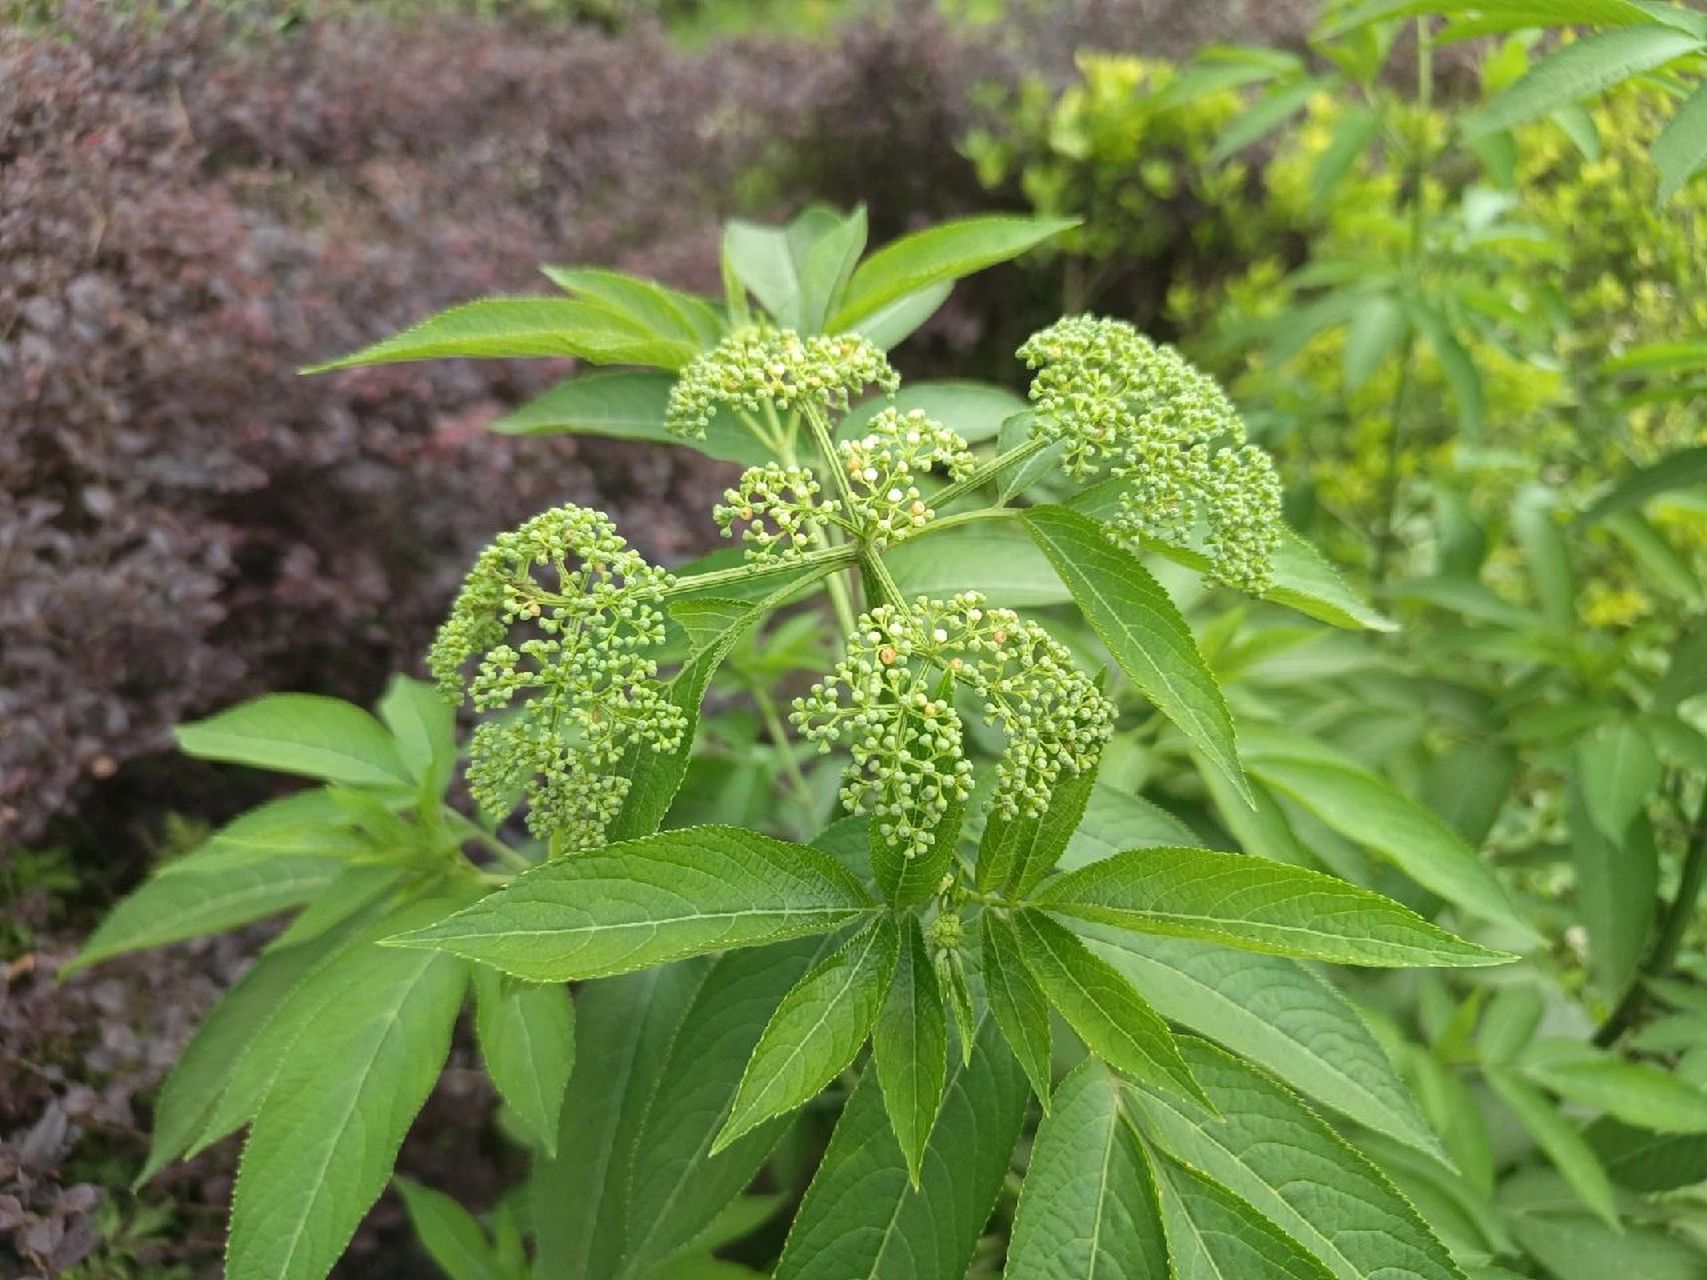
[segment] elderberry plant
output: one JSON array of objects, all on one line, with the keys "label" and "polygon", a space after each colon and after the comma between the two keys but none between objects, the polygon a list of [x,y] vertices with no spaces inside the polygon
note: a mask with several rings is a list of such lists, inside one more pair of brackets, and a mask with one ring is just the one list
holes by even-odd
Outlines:
[{"label": "elderberry plant", "polygon": [[[443,356],[569,356],[622,369],[573,378],[497,428],[595,432],[665,441],[744,466],[707,522],[740,545],[671,572],[645,561],[601,512],[565,505],[500,536],[475,562],[429,657],[438,688],[399,679],[373,716],[342,702],[291,694],[263,698],[179,731],[190,755],[304,774],[320,783],[247,813],[144,885],[92,937],[81,963],[301,908],[198,1033],[160,1096],[147,1175],[241,1127],[250,1129],[233,1202],[227,1273],[234,1280],[320,1280],[390,1179],[401,1141],[445,1061],[464,1000],[510,1136],[530,1152],[530,1178],[481,1222],[440,1192],[398,1180],[424,1243],[454,1279],[641,1280],[751,1273],[713,1253],[735,1242],[779,1280],[985,1275],[1048,1276],[1459,1277],[1457,1266],[1404,1198],[1293,1090],[1433,1158],[1432,1142],[1379,1044],[1351,1006],[1300,962],[1386,967],[1494,964],[1508,958],[1353,882],[1251,853],[1221,852],[1099,771],[1112,745],[1175,738],[1239,804],[1251,797],[1231,717],[1189,626],[1147,563],[1173,559],[1217,583],[1349,628],[1380,622],[1280,520],[1275,474],[1214,382],[1120,321],[1072,316],[1026,342],[1030,397],[962,384],[903,386],[886,353],[939,306],[955,278],[1021,253],[1065,224],[995,217],[937,226],[865,255],[865,218],[811,210],[789,228],[730,227],[720,304],[615,273],[551,268],[566,298],[492,299],[452,310],[327,368]],[[821,1093],[840,1114],[785,1234],[767,1227],[817,1142]],[[470,703],[466,813],[451,786],[458,752],[452,703]],[[995,1250],[979,1244],[1031,1126],[1023,1191],[997,1215]],[[757,810],[737,811],[734,758],[762,761]]]}]

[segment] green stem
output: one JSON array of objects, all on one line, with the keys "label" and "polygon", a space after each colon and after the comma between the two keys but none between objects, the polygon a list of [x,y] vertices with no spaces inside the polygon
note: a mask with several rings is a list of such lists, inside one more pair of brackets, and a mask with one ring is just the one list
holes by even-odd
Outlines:
[{"label": "green stem", "polygon": [[904,596],[880,554],[873,548],[861,546],[859,558],[861,576],[868,602],[872,606],[883,604],[901,605],[904,601]]},{"label": "green stem", "polygon": [[850,544],[823,547],[784,559],[746,563],[736,567],[678,578],[662,594],[667,599],[723,586],[743,583],[758,578],[796,572],[816,566],[836,566],[853,564],[857,556],[856,548]]},{"label": "green stem", "polygon": [[1603,1048],[1613,1044],[1633,1025],[1646,1000],[1645,980],[1666,975],[1675,961],[1702,890],[1707,883],[1707,788],[1703,789],[1690,830],[1679,886],[1669,907],[1659,938],[1617,1006],[1594,1035],[1593,1043]]},{"label": "green stem", "polygon": [[809,815],[814,806],[814,797],[809,784],[796,759],[792,743],[774,701],[762,687],[757,684],[750,686],[750,691],[772,741],[783,760],[784,769],[798,801]]},{"label": "green stem", "polygon": [[989,507],[944,517],[931,521],[915,532],[910,533],[903,541],[912,541],[964,525],[981,521],[1013,519],[1021,514],[1021,508],[1005,507]]},{"label": "green stem", "polygon": [[[851,517],[855,510],[846,476],[839,464],[828,423],[816,406],[806,404],[802,410],[827,467],[834,476],[843,511]],[[839,578],[831,578],[827,584],[833,607],[844,634],[852,634],[856,624],[855,611],[847,585]],[[781,461],[788,466],[798,465],[798,457],[791,435],[784,443],[779,455]],[[810,523],[809,528],[812,538],[824,549],[833,546],[827,533],[817,523]],[[850,545],[836,548],[846,551],[852,560],[856,550]]]},{"label": "green stem", "polygon": [[1002,471],[1042,450],[1051,442],[1047,437],[1035,434],[1023,442],[983,464],[963,479],[950,484],[932,495],[932,505],[938,509],[944,508],[959,498],[982,487],[997,477]]}]

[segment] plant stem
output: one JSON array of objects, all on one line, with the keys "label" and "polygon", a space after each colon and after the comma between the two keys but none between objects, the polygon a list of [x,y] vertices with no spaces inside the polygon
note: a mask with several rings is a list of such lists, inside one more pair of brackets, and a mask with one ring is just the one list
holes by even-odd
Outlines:
[{"label": "plant stem", "polygon": [[859,559],[862,580],[869,605],[888,604],[899,605],[905,600],[901,590],[878,552],[870,547],[861,547]]},{"label": "plant stem", "polygon": [[1707,877],[1707,789],[1704,789],[1691,826],[1679,886],[1667,913],[1659,938],[1617,1006],[1593,1036],[1593,1044],[1608,1047],[1632,1026],[1646,999],[1645,982],[1647,978],[1664,976],[1673,965]]},{"label": "plant stem", "polygon": [[665,599],[723,586],[743,583],[757,578],[795,572],[815,566],[835,566],[851,564],[856,560],[856,548],[851,545],[835,545],[804,552],[794,557],[767,562],[761,561],[676,579],[663,593]]},{"label": "plant stem", "polygon": [[809,815],[812,811],[814,798],[809,784],[796,759],[792,743],[774,700],[759,684],[750,685],[750,691],[768,733],[782,758],[785,772],[800,804]]},{"label": "plant stem", "polygon": [[940,508],[945,507],[966,494],[980,488],[996,477],[1000,472],[1042,450],[1051,442],[1045,437],[1035,434],[1023,442],[985,463],[961,480],[953,483],[936,492],[932,497],[933,506]]},{"label": "plant stem", "polygon": [[931,521],[922,528],[908,535],[904,541],[912,541],[952,528],[980,521],[1015,518],[1021,514],[1021,508],[1005,507],[991,507],[956,514]]}]

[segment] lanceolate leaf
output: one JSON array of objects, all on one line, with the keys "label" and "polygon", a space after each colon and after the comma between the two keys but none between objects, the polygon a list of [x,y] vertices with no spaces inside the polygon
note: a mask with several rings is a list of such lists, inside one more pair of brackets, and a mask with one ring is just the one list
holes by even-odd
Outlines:
[{"label": "lanceolate leaf", "polygon": [[396,1178],[394,1184],[403,1200],[416,1235],[425,1250],[450,1280],[505,1280],[505,1274],[491,1244],[478,1223],[457,1201],[447,1195],[404,1178]]},{"label": "lanceolate leaf", "polygon": [[1182,848],[1151,848],[1124,852],[1054,879],[1032,898],[1033,905],[1050,913],[1145,932],[1201,939],[1265,953],[1347,964],[1394,966],[1494,964],[1514,958],[1458,939],[1397,903],[1327,875],[1243,855]]},{"label": "lanceolate leaf", "polygon": [[1334,986],[1303,966],[1285,958],[1231,951],[1209,943],[1134,933],[1104,925],[1076,925],[1092,952],[1111,964],[1140,989],[1166,1019],[1187,1026],[1260,1065],[1318,1101],[1369,1127],[1440,1159],[1440,1145],[1387,1056],[1350,1002]]},{"label": "lanceolate leaf", "polygon": [[307,374],[361,366],[452,357],[576,357],[597,363],[653,365],[668,369],[679,368],[698,351],[693,343],[656,337],[598,304],[559,298],[512,297],[487,299],[454,307],[380,342],[334,360],[304,369]]},{"label": "lanceolate leaf", "polygon": [[1315,741],[1269,729],[1247,731],[1246,760],[1255,776],[1288,794],[1334,830],[1386,856],[1410,878],[1473,915],[1520,930],[1526,937],[1534,934],[1518,915],[1503,885],[1472,848],[1440,820],[1374,774],[1335,751]]},{"label": "lanceolate leaf", "polygon": [[1332,1280],[1333,1272],[1241,1198],[1195,1169],[1170,1161],[1158,1165],[1158,1179],[1175,1280]]},{"label": "lanceolate leaf", "polygon": [[401,762],[419,784],[423,802],[436,802],[446,789],[456,765],[455,710],[433,685],[401,676],[393,678],[378,707],[380,717],[393,736]]},{"label": "lanceolate leaf", "polygon": [[890,1130],[874,1072],[867,1071],[849,1099],[793,1225],[775,1272],[775,1280],[962,1280],[1005,1177],[1029,1096],[1024,1076],[987,1020],[979,1030],[968,1062],[958,1054],[925,1158],[919,1189],[911,1188],[905,1160]]},{"label": "lanceolate leaf", "polygon": [[1707,444],[1675,451],[1649,466],[1633,471],[1579,517],[1579,523],[1587,524],[1617,513],[1638,508],[1651,499],[1667,492],[1707,486]]},{"label": "lanceolate leaf", "polygon": [[993,912],[985,911],[980,918],[980,952],[985,990],[994,1020],[1047,1112],[1052,1094],[1052,1068],[1049,1000],[1022,958],[1020,941],[1011,922]]},{"label": "lanceolate leaf", "polygon": [[1590,796],[1599,788],[1603,810],[1613,804],[1606,794],[1617,782],[1604,775],[1597,777],[1588,772],[1588,764],[1605,753],[1591,750],[1582,756],[1583,769],[1568,787],[1567,817],[1576,876],[1578,916],[1588,935],[1590,962],[1600,988],[1614,1000],[1630,983],[1644,954],[1655,917],[1659,877],[1659,860],[1653,829],[1644,812],[1628,820],[1616,836],[1607,833],[1592,812]]},{"label": "lanceolate leaf", "polygon": [[345,867],[334,858],[286,857],[201,871],[185,870],[157,874],[109,914],[73,962],[62,971],[63,977],[113,956],[227,929],[302,905],[337,877]]},{"label": "lanceolate leaf", "polygon": [[1532,1086],[1503,1067],[1488,1065],[1483,1068],[1484,1078],[1510,1109],[1587,1206],[1611,1226],[1618,1227],[1619,1217],[1611,1182],[1597,1155],[1576,1127],[1558,1111],[1548,1099]]},{"label": "lanceolate leaf", "polygon": [[1699,86],[1677,111],[1653,144],[1652,155],[1662,177],[1658,197],[1661,203],[1668,201],[1707,165],[1707,86]]},{"label": "lanceolate leaf", "polygon": [[1015,898],[1023,898],[1052,870],[1080,825],[1095,787],[1096,771],[1094,766],[1060,782],[1052,791],[1046,811],[1036,818],[1021,814],[1010,819],[995,811],[989,813],[980,842],[977,866],[977,882],[981,887],[997,889]]},{"label": "lanceolate leaf", "polygon": [[1128,1102],[1142,1118],[1142,1130],[1177,1159],[1229,1189],[1314,1255],[1342,1280],[1364,1280],[1374,1274],[1389,1280],[1463,1280],[1461,1272],[1412,1207],[1374,1167],[1274,1080],[1201,1041],[1181,1039],[1185,1060],[1215,1107],[1216,1114],[1170,1095],[1128,1092]]},{"label": "lanceolate leaf", "polygon": [[562,1103],[575,1060],[574,1006],[567,988],[558,984],[540,985],[517,983],[487,968],[477,973],[476,1029],[483,1061],[499,1094],[549,1154],[555,1154]]},{"label": "lanceolate leaf", "polygon": [[854,272],[846,287],[843,302],[826,326],[826,332],[839,332],[855,327],[889,304],[929,287],[963,277],[1017,256],[1077,223],[1077,219],[1029,218],[987,216],[948,222],[897,239],[870,255]]},{"label": "lanceolate leaf", "polygon": [[724,329],[720,317],[703,299],[648,280],[601,268],[546,266],[541,270],[552,282],[568,292],[596,302],[656,338],[669,342],[679,342],[701,349],[715,345]]},{"label": "lanceolate leaf", "polygon": [[1067,1076],[1056,1091],[1051,1112],[1039,1127],[1017,1209],[1004,1274],[1012,1280],[1101,1280],[1104,1276],[1130,1280],[1173,1280],[1160,1207],[1148,1159],[1121,1106],[1120,1087],[1106,1066],[1090,1058]]},{"label": "lanceolate leaf", "polygon": [[903,1151],[914,1186],[918,1187],[924,1152],[940,1106],[946,1081],[948,1038],[944,1001],[916,914],[903,916],[901,945],[893,979],[872,1032],[873,1060],[893,1129]]},{"label": "lanceolate leaf", "polygon": [[1700,48],[1703,41],[1687,33],[1655,24],[1643,24],[1591,35],[1553,51],[1473,118],[1472,129],[1481,132],[1508,128],[1538,117],[1561,106],[1580,102],[1641,72],[1652,69]]},{"label": "lanceolate leaf", "polygon": [[788,1113],[812,1098],[851,1063],[872,1030],[895,971],[900,941],[894,918],[886,915],[875,919],[807,973],[783,999],[761,1036],[746,1069],[727,1120],[712,1147],[714,1154],[765,1120]]},{"label": "lanceolate leaf", "polygon": [[1092,519],[1063,507],[1037,507],[1025,512],[1024,522],[1095,631],[1129,678],[1244,795],[1249,793],[1239,761],[1232,722],[1222,695],[1181,614],[1161,586],[1134,556],[1110,542]]},{"label": "lanceolate leaf", "polygon": [[273,694],[227,709],[207,719],[178,727],[176,734],[180,748],[189,756],[302,775],[354,786],[411,786],[412,779],[397,750],[395,740],[375,718],[360,708],[335,698],[305,694]]},{"label": "lanceolate leaf", "polygon": [[443,949],[534,982],[558,982],[619,974],[694,955],[829,931],[874,909],[876,904],[848,872],[818,850],[729,827],[697,827],[667,832],[556,860],[522,875],[505,888],[442,922],[396,937],[398,945]]},{"label": "lanceolate leaf", "polygon": [[1089,952],[1081,941],[1056,922],[1032,910],[1020,910],[1014,917],[1024,962],[1048,998],[1094,1054],[1147,1087],[1203,1099],[1166,1024],[1119,973]]},{"label": "lanceolate leaf", "polygon": [[375,950],[365,954],[363,981],[317,1019],[311,1034],[298,1038],[256,1115],[234,1191],[226,1274],[232,1280],[321,1280],[335,1263],[360,1221],[385,1186],[402,1139],[440,1072],[467,981],[466,967],[451,957],[420,952]]}]

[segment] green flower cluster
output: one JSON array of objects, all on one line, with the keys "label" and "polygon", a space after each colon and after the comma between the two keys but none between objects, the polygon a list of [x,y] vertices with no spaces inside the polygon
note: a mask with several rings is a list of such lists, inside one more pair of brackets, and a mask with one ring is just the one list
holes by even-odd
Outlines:
[{"label": "green flower cluster", "polygon": [[1272,563],[1280,532],[1281,489],[1271,461],[1261,449],[1245,443],[1245,429],[1237,411],[1216,382],[1170,348],[1154,344],[1126,322],[1077,315],[1034,334],[1017,353],[1035,373],[1030,390],[1040,432],[1068,443],[1063,466],[1080,481],[1104,470],[1127,481],[1118,513],[1107,522],[1113,535],[1133,544],[1152,539],[1190,546],[1201,524],[1207,526],[1205,546],[1214,580],[1259,594],[1272,583]]},{"label": "green flower cluster", "polygon": [[730,333],[717,346],[693,359],[683,370],[669,397],[666,413],[666,429],[679,436],[701,439],[718,405],[728,405],[753,414],[769,409],[786,413],[810,404],[829,411],[846,412],[852,396],[875,384],[892,394],[899,386],[899,377],[880,348],[858,334],[802,336],[792,331],[753,326]]},{"label": "green flower cluster", "polygon": [[773,462],[744,470],[735,486],[725,491],[724,502],[713,508],[713,519],[725,537],[732,536],[737,523],[741,525],[749,559],[792,558],[811,548],[814,526],[835,517],[838,504],[834,499],[819,500],[821,485],[810,469]]},{"label": "green flower cluster", "polygon": [[896,541],[925,526],[934,516],[916,483],[917,475],[937,469],[958,480],[971,472],[976,463],[965,440],[918,409],[903,411],[888,407],[874,416],[864,437],[839,444],[840,460],[855,496],[856,516],[867,535],[880,545]]},{"label": "green flower cluster", "polygon": [[795,701],[791,721],[823,753],[841,742],[854,758],[840,794],[848,810],[871,809],[880,835],[913,856],[929,851],[948,808],[970,796],[972,767],[964,757],[963,725],[954,703],[955,686],[964,685],[981,699],[986,723],[1000,726],[1005,739],[993,804],[1006,817],[1042,815],[1058,782],[1092,767],[1112,729],[1115,708],[1072,663],[1069,653],[1038,626],[1007,609],[989,608],[977,593],[963,593],[946,602],[920,597],[910,606],[882,605],[861,616],[844,658],[828,677]]},{"label": "green flower cluster", "polygon": [[630,549],[605,514],[571,505],[549,510],[500,537],[479,556],[433,646],[428,661],[442,691],[459,700],[464,692],[463,670],[472,659],[479,664],[465,691],[480,712],[515,707],[512,713],[480,723],[472,737],[468,781],[476,800],[488,811],[503,811],[526,793],[530,829],[571,849],[596,846],[623,805],[630,785],[622,763],[632,747],[668,752],[679,747],[687,720],[656,683],[657,663],[642,652],[664,640],[664,618],[658,602],[671,577]]}]

